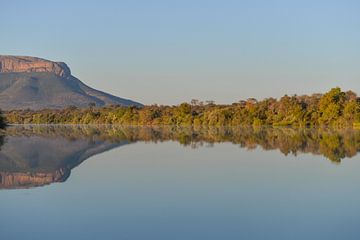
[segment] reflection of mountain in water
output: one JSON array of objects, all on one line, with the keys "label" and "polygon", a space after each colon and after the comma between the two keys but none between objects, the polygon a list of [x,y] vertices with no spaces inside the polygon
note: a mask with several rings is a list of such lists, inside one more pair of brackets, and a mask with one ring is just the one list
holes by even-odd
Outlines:
[{"label": "reflection of mountain in water", "polygon": [[194,128],[168,127],[142,127],[88,126],[16,126],[6,129],[5,141],[0,152],[0,188],[25,188],[45,185],[51,183],[64,181],[69,177],[71,169],[90,157],[108,150],[131,142],[142,141],[149,141],[153,142],[173,140],[195,148],[205,143],[209,145],[220,142],[228,142],[239,145],[250,150],[259,146],[265,150],[279,149],[285,155],[289,154],[310,153],[324,156],[332,161],[337,162],[346,157],[354,157],[360,149],[360,131],[349,129],[335,131],[330,129],[304,129],[282,128]]},{"label": "reflection of mountain in water", "polygon": [[1,147],[0,156],[0,188],[25,188],[45,185],[54,182],[60,182],[64,181],[69,177],[71,169],[78,165],[83,161],[92,156],[127,143],[121,140],[116,143],[81,134],[70,127],[63,128],[53,127],[34,127],[11,127],[7,132],[5,139],[5,144]]}]

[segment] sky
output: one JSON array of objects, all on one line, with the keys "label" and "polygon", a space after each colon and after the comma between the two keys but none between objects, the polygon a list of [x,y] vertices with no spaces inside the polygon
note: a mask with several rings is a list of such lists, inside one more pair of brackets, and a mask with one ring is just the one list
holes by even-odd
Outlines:
[{"label": "sky", "polygon": [[136,0],[104,0],[100,1],[84,0],[39,0],[35,1],[17,0],[0,0],[0,54],[34,56],[67,63],[75,76],[90,86],[121,97],[130,98],[145,104],[176,104],[194,99],[213,100],[218,103],[230,103],[251,97],[262,99],[268,97],[279,97],[285,94],[303,94],[326,91],[333,87],[339,86],[344,90],[351,89],[360,94],[360,1],[354,0],[239,0],[235,1],[227,0]]}]

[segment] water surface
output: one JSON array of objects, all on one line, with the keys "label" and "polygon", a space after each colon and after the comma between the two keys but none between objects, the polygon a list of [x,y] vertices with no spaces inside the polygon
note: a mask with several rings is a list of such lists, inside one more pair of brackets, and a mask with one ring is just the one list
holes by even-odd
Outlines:
[{"label": "water surface", "polygon": [[360,132],[351,130],[272,128],[188,128],[168,127],[148,128],[102,126],[98,127],[82,126],[18,126],[9,128],[1,140],[0,163],[0,197],[1,201],[0,239],[229,239],[359,239],[360,199],[360,161],[358,153],[360,149]]}]

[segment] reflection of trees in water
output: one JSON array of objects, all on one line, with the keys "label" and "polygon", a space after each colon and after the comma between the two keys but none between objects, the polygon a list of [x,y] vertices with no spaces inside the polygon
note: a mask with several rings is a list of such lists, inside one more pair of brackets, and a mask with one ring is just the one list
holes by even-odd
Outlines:
[{"label": "reflection of trees in water", "polygon": [[291,154],[296,155],[300,153],[310,153],[324,156],[334,162],[340,162],[342,158],[355,156],[360,148],[360,131],[349,129],[338,130],[328,129],[288,128],[271,128],[233,127],[229,128],[203,127],[198,128],[169,126],[157,127],[152,127],[94,126],[85,126],[81,125],[71,126],[60,125],[54,126],[38,126],[22,125],[6,129],[5,137],[0,135],[0,145],[2,145],[0,153],[0,188],[25,188],[42,186],[56,182],[63,182],[70,176],[71,170],[89,157],[126,144],[139,141],[151,142],[176,141],[185,146],[196,148],[203,146],[212,146],[217,143],[226,142],[232,143],[247,149],[253,149],[259,147],[265,150],[279,149],[285,155]]},{"label": "reflection of trees in water", "polygon": [[[162,134],[160,139],[165,140],[169,139],[178,141],[182,144],[197,147],[197,144],[205,142],[211,143],[226,142],[237,144],[244,148],[251,149],[255,148],[259,146],[266,150],[278,149],[285,155],[291,154],[296,155],[300,153],[305,153],[320,154],[333,161],[337,162],[346,157],[354,157],[360,149],[360,131],[355,131],[351,129],[337,130],[330,129],[278,128],[206,128],[187,130],[174,128],[176,129],[166,132],[159,130]],[[141,131],[145,131],[140,129],[139,134],[140,139],[144,136]],[[154,131],[153,129],[148,131]]]},{"label": "reflection of trees in water", "polygon": [[332,161],[337,162],[346,157],[354,157],[360,149],[360,131],[349,129],[344,129],[338,130],[326,128],[318,128],[314,129],[306,128],[293,128],[281,127],[277,128],[267,127],[261,127],[257,128],[249,127],[231,127],[227,128],[207,127],[186,127],[168,126],[146,127],[129,127],[108,125],[98,126],[87,126],[83,125],[69,126],[26,126],[10,128],[6,131],[9,136],[22,135],[30,136],[35,135],[47,137],[63,137],[75,141],[76,139],[83,138],[92,141],[109,141],[114,143],[125,140],[129,142],[144,141],[149,142],[178,141],[180,144],[196,148],[204,145],[211,146],[215,143],[228,142],[240,145],[240,147],[248,149],[253,149],[259,146],[265,150],[271,150],[278,149],[285,155],[291,154],[296,155],[300,153],[310,153],[324,156]]}]

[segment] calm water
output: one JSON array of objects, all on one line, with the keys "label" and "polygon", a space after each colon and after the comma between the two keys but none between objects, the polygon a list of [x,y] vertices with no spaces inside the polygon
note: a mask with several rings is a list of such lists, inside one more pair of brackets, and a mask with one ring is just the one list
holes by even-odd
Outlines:
[{"label": "calm water", "polygon": [[0,239],[187,239],[351,239],[360,239],[360,158],[357,154],[360,149],[360,131],[344,130],[272,128],[251,129],[247,128],[220,129],[156,128],[132,128],[104,126],[100,127],[32,126],[10,127],[2,140],[0,155]]}]

